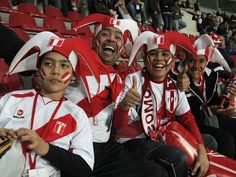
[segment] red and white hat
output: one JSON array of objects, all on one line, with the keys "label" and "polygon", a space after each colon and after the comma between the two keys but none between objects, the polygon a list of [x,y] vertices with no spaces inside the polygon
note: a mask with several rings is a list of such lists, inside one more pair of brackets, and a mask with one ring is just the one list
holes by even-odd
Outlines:
[{"label": "red and white hat", "polygon": [[207,60],[209,61],[213,61],[218,63],[222,66],[228,71],[231,72],[231,70],[229,66],[222,55],[221,54],[218,49],[214,47],[215,45],[213,39],[207,34],[203,34],[205,35],[201,35],[196,41],[195,39],[194,45],[196,48],[197,53],[198,55],[202,55],[206,56]]},{"label": "red and white hat", "polygon": [[[100,77],[99,70],[97,66],[99,62],[101,62],[99,58],[91,48],[87,41],[81,38],[61,38],[54,34],[50,32],[45,31],[37,34],[28,41],[25,44],[19,51],[14,58],[9,68],[8,74],[12,74],[27,71],[37,70],[38,62],[41,56],[48,52],[53,51],[57,52],[68,58],[71,64],[76,77],[80,76],[83,80],[87,92],[88,90],[88,85],[86,81],[85,76],[90,75],[94,75],[98,83],[100,83]],[[88,94],[89,98],[90,96],[89,92]]]},{"label": "red and white hat", "polygon": [[214,43],[217,44],[221,43],[219,36],[220,35],[214,34],[212,35],[211,36],[211,37]]},{"label": "red and white hat", "polygon": [[141,33],[137,39],[136,39],[132,49],[131,54],[129,60],[128,66],[130,66],[132,63],[135,57],[141,46],[146,45],[146,49],[148,49],[144,52],[148,52],[154,49],[165,49],[172,53],[173,57],[175,55],[176,49],[176,45],[180,46],[181,47],[196,56],[197,56],[194,48],[189,39],[185,36],[178,32],[174,32],[174,31],[165,33],[160,35],[152,32],[150,31],[146,31],[142,33]]},{"label": "red and white hat", "polygon": [[74,28],[73,30],[77,31],[78,29],[88,25],[92,25],[99,24],[99,25],[95,27],[95,34],[97,35],[99,31],[106,27],[112,27],[116,28],[120,30],[124,36],[126,51],[128,54],[129,55],[133,42],[138,36],[140,32],[139,28],[136,22],[137,21],[135,21],[131,19],[117,19],[113,18],[110,16],[102,14],[96,13],[89,15],[84,18],[78,22],[78,24]]},{"label": "red and white hat", "polygon": [[210,46],[214,46],[214,42],[213,41],[208,34],[203,34],[205,35],[202,35],[194,41],[194,45],[196,48],[198,56],[199,55],[204,55],[208,58],[207,59],[209,58],[209,54],[208,47]]}]

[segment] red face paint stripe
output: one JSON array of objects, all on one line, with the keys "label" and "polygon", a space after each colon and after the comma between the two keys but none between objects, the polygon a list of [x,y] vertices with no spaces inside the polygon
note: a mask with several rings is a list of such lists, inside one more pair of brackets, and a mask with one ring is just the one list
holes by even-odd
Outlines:
[{"label": "red face paint stripe", "polygon": [[68,70],[67,72],[62,75],[62,79],[66,78],[66,77],[70,74]]}]

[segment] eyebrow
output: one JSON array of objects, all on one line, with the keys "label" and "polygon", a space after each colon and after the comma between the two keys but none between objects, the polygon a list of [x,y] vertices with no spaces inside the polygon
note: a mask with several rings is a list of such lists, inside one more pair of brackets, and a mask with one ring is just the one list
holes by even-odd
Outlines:
[{"label": "eyebrow", "polygon": [[49,57],[45,57],[44,60],[47,60],[59,62],[61,63],[68,62],[70,61],[67,59],[56,59]]},{"label": "eyebrow", "polygon": [[[119,29],[115,28],[113,29],[115,29],[114,32],[118,33],[122,35],[123,35],[121,31]],[[112,31],[110,28],[106,27],[101,30],[110,31],[108,32]]]}]

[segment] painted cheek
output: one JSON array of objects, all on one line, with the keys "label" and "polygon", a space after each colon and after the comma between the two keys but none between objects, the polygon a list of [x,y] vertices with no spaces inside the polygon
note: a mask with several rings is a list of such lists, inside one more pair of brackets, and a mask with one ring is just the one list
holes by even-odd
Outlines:
[{"label": "painted cheek", "polygon": [[42,79],[45,79],[46,75],[45,71],[42,69],[41,70]]},{"label": "painted cheek", "polygon": [[121,53],[124,47],[125,46],[121,46],[120,49],[118,49],[120,53]]},{"label": "painted cheek", "polygon": [[64,84],[66,84],[70,81],[71,77],[71,75],[69,71],[67,71],[67,72],[63,74],[61,78],[62,78]]},{"label": "painted cheek", "polygon": [[165,60],[167,64],[168,66],[172,60],[172,58],[171,57],[167,57]]}]

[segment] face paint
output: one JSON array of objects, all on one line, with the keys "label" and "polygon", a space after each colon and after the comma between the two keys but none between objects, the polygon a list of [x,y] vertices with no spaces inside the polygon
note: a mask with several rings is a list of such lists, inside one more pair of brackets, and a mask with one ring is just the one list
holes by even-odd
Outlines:
[{"label": "face paint", "polygon": [[168,66],[171,62],[172,60],[172,57],[167,57],[165,60]]},{"label": "face paint", "polygon": [[119,50],[120,54],[121,53],[124,47],[125,46],[121,46],[121,48]]},{"label": "face paint", "polygon": [[42,79],[45,79],[46,75],[45,71],[42,69],[41,70]]},{"label": "face paint", "polygon": [[71,73],[70,75],[69,71],[68,71],[61,76],[63,77],[61,77],[65,85],[71,78]]}]

